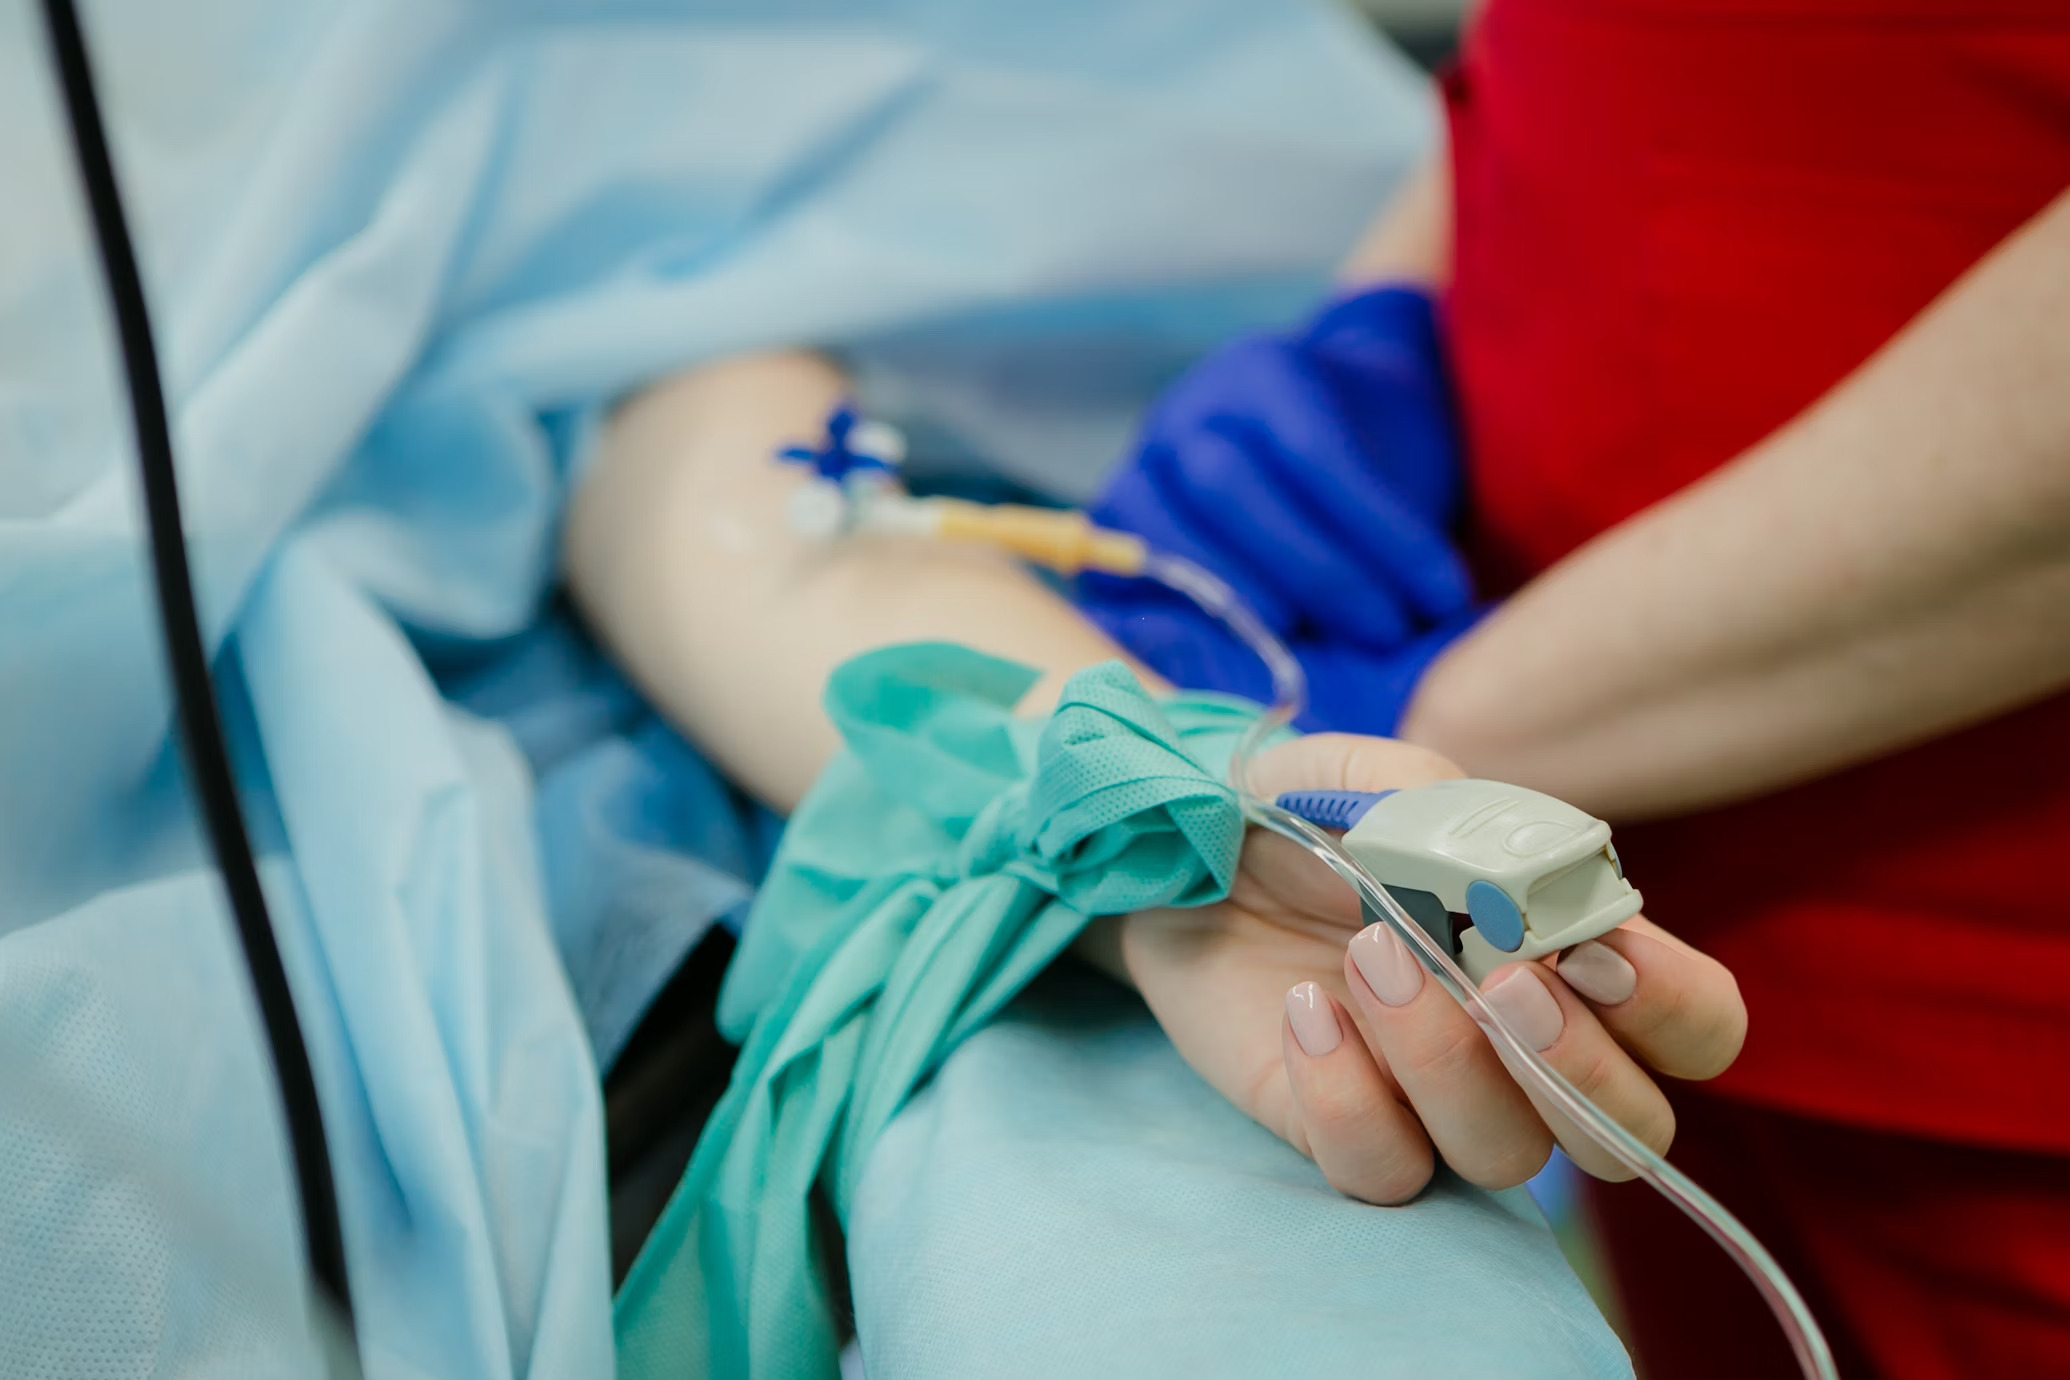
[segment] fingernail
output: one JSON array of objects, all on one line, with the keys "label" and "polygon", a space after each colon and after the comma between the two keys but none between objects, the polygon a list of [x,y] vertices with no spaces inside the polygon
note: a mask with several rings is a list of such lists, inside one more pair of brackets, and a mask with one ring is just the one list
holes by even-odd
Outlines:
[{"label": "fingernail", "polygon": [[1331,1053],[1341,1041],[1341,1031],[1336,1015],[1327,997],[1317,983],[1309,981],[1295,985],[1286,994],[1287,1017],[1296,1040],[1304,1052],[1311,1057],[1320,1057]]},{"label": "fingernail", "polygon": [[1559,958],[1556,971],[1572,988],[1591,1001],[1606,1005],[1615,1005],[1630,998],[1636,989],[1636,971],[1632,964],[1614,949],[1590,939],[1570,949]]},{"label": "fingernail", "polygon": [[1360,931],[1349,944],[1349,951],[1358,970],[1379,1001],[1388,1006],[1404,1006],[1419,993],[1423,979],[1422,969],[1403,943],[1384,923],[1376,923]]},{"label": "fingernail", "polygon": [[1483,993],[1516,1034],[1537,1050],[1542,1051],[1558,1040],[1562,1032],[1564,1019],[1557,1000],[1543,982],[1527,971],[1528,965],[1519,964],[1505,968],[1493,976],[1492,985],[1483,988]]}]

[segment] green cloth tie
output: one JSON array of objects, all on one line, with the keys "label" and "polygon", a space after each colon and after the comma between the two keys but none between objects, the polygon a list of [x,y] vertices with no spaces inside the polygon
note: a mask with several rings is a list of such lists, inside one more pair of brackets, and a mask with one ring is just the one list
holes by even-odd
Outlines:
[{"label": "green cloth tie", "polygon": [[720,996],[720,1028],[744,1046],[729,1088],[616,1301],[619,1368],[623,1380],[702,1376],[821,1380],[836,1373],[838,1338],[808,1197],[821,1184],[844,1222],[870,1148],[918,1085],[1069,945],[1091,917],[1154,907],[1207,905],[1224,897],[1237,869],[1245,822],[1221,771],[1258,709],[1227,696],[1187,695],[1156,702],[1119,662],[1075,675],[1047,720],[1017,719],[1012,708],[1038,678],[1034,670],[955,646],[922,643],[865,653],[830,677],[825,705],[847,744],[791,819]]}]

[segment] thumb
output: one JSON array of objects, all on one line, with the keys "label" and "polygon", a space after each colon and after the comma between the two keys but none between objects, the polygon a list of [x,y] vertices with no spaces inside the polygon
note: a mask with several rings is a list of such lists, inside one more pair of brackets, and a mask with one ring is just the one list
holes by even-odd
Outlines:
[{"label": "thumb", "polygon": [[1252,793],[1270,800],[1287,791],[1325,789],[1369,791],[1400,790],[1466,775],[1460,768],[1434,751],[1400,740],[1341,733],[1317,733],[1277,745],[1261,753],[1250,765],[1248,785]]},{"label": "thumb", "polygon": [[[1424,748],[1397,740],[1323,732],[1280,744],[1260,754],[1249,770],[1249,790],[1270,801],[1286,791],[1324,789],[1375,791],[1406,789],[1465,774],[1448,760]],[[1358,897],[1335,873],[1298,843],[1265,830],[1252,830],[1245,843],[1242,884],[1253,886],[1285,908],[1355,929],[1361,914]]]}]

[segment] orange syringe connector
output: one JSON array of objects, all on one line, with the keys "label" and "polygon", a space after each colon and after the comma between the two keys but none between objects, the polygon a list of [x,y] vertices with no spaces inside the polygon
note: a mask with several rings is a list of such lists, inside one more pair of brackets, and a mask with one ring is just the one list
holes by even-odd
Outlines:
[{"label": "orange syringe connector", "polygon": [[935,532],[943,538],[978,541],[1004,549],[1069,576],[1088,570],[1120,575],[1141,574],[1149,554],[1145,543],[1134,535],[1098,527],[1082,512],[1009,504],[987,505],[957,500],[935,500]]}]

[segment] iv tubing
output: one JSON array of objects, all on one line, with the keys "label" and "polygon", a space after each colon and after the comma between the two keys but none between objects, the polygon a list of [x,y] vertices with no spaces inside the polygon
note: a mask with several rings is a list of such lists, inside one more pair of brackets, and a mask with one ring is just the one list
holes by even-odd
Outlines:
[{"label": "iv tubing", "polygon": [[1013,504],[985,504],[946,498],[909,499],[902,496],[872,508],[874,523],[892,531],[903,525],[944,539],[980,542],[1015,553],[1067,576],[1090,570],[1125,576],[1141,575],[1152,556],[1142,539],[1132,534],[1099,528],[1082,511]]},{"label": "iv tubing", "polygon": [[1838,1380],[1830,1348],[1798,1290],[1760,1242],[1716,1200],[1603,1111],[1516,1034],[1443,948],[1409,915],[1378,880],[1331,836],[1313,823],[1253,794],[1248,787],[1248,764],[1257,750],[1298,715],[1306,700],[1305,675],[1287,648],[1224,581],[1188,561],[1151,551],[1140,574],[1182,594],[1219,621],[1263,661],[1272,677],[1273,703],[1248,729],[1231,756],[1228,777],[1249,820],[1297,843],[1330,867],[1419,957],[1424,967],[1485,1033],[1510,1072],[1576,1128],[1689,1216],[1749,1277],[1783,1328],[1806,1380]]}]

